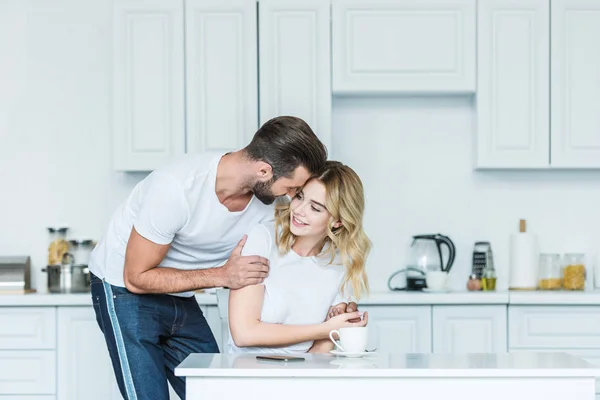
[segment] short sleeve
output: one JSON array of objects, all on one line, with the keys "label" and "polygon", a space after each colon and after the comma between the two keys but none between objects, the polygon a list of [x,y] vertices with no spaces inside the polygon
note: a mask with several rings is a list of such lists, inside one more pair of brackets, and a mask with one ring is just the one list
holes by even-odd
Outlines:
[{"label": "short sleeve", "polygon": [[269,259],[271,250],[272,242],[271,235],[267,227],[262,224],[258,224],[253,227],[250,230],[247,234],[247,239],[242,251],[242,256],[248,256],[257,255]]},{"label": "short sleeve", "polygon": [[155,172],[148,177],[139,199],[140,204],[138,213],[134,221],[134,227],[139,234],[152,242],[163,245],[171,243],[176,233],[187,223],[189,216],[189,211],[183,189],[179,183],[168,175],[160,174]]},{"label": "short sleeve", "polygon": [[351,285],[346,285],[344,288],[344,293],[342,294],[341,288],[338,292],[332,304],[330,305],[336,305],[343,302],[345,303],[349,303],[350,301],[354,301],[354,296],[353,290]]}]

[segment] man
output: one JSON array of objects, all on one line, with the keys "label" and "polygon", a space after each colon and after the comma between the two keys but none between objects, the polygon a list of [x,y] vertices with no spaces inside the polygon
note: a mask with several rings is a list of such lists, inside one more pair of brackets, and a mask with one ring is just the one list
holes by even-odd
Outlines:
[{"label": "man", "polygon": [[262,282],[269,272],[268,260],[257,256],[240,256],[247,230],[255,224],[273,219],[274,213],[272,204],[278,196],[288,195],[293,196],[312,174],[318,173],[327,159],[326,149],[306,123],[296,117],[279,117],[266,122],[255,134],[250,144],[243,149],[204,161],[202,156],[186,156],[180,161],[156,170],[138,184],[112,217],[106,234],[94,250],[90,262],[92,277],[92,297],[98,323],[104,335],[121,394],[126,399],[168,399],[168,380],[181,399],[185,399],[183,379],[174,376],[174,368],[192,352],[219,353],[215,339],[193,295],[195,289],[221,287],[238,288]]}]

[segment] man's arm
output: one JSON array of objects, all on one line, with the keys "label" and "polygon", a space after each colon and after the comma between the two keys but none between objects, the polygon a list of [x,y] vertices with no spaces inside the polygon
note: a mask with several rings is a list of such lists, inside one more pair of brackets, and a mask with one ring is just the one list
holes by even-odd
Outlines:
[{"label": "man's arm", "polygon": [[125,260],[124,277],[125,285],[129,291],[140,294],[153,293],[173,293],[196,290],[202,288],[208,288],[224,286],[235,288],[261,283],[268,273],[268,260],[258,256],[241,256],[241,251],[246,240],[246,236],[241,240],[224,266],[215,268],[192,270],[182,270],[157,266],[165,257],[171,244],[157,244],[143,237],[133,227],[127,246]]}]

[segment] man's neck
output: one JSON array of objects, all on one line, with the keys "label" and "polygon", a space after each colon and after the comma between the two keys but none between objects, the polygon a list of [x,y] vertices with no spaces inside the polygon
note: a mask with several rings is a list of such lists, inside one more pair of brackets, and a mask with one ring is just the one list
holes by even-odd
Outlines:
[{"label": "man's neck", "polygon": [[241,151],[225,154],[219,162],[217,169],[215,188],[217,196],[222,204],[229,208],[229,204],[247,203],[253,194],[248,183],[248,179],[249,163]]}]

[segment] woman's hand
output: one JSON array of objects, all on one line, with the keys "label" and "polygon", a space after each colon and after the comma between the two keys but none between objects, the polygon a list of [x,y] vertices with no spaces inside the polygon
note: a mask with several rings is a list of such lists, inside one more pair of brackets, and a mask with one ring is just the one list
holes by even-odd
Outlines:
[{"label": "woman's hand", "polygon": [[[323,324],[325,329],[326,329],[325,336],[328,337],[330,332],[341,328],[350,327],[365,327],[368,323],[368,313],[366,312],[362,313],[362,320],[361,317],[361,313],[357,311],[349,313],[340,313],[339,309],[334,308],[330,312],[326,320]],[[355,320],[358,319],[358,322],[350,322],[351,320]]]}]

